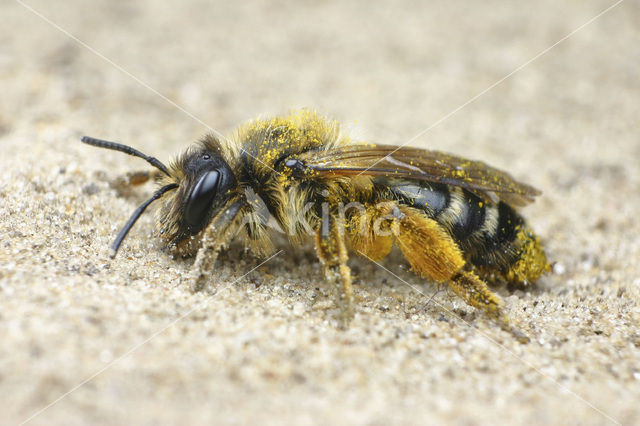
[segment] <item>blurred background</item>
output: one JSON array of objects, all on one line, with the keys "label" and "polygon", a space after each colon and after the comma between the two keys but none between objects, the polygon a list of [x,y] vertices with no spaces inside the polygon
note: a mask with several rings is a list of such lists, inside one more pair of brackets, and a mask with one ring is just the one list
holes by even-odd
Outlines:
[{"label": "blurred background", "polygon": [[[251,117],[280,113],[298,107],[315,108],[350,125],[355,122],[365,138],[401,144],[436,123],[514,71],[518,71],[414,141],[416,145],[449,149],[506,163],[501,157],[518,159],[521,147],[535,142],[539,150],[553,149],[560,156],[577,159],[594,147],[575,150],[576,139],[595,139],[632,120],[624,103],[636,100],[638,51],[632,47],[637,38],[638,3],[627,1],[617,6],[529,64],[519,68],[615,3],[602,1],[544,2],[525,6],[514,2],[490,1],[477,6],[469,2],[399,2],[371,5],[367,2],[287,1],[229,3],[200,1],[184,3],[177,1],[22,2],[8,1],[2,7],[4,22],[0,61],[3,79],[2,126],[7,131],[36,123],[57,122],[75,132],[88,132],[157,149],[179,150],[208,129],[199,121],[225,132]],[[574,120],[587,117],[597,122],[600,135],[571,125]],[[158,92],[180,106],[186,113],[159,96]]]},{"label": "blurred background", "polygon": [[[170,283],[183,283],[191,263],[171,261],[149,237],[154,217],[145,215],[127,243],[151,257],[143,259],[131,252],[110,263],[101,251],[146,191],[124,199],[105,183],[143,165],[139,161],[79,144],[83,134],[130,144],[165,161],[213,128],[226,134],[246,120],[307,107],[339,120],[358,139],[442,150],[490,163],[543,190],[544,195],[524,213],[542,238],[556,267],[534,293],[502,294],[535,339],[528,347],[503,343],[554,380],[549,381],[459,322],[442,321],[437,309],[419,310],[426,298],[406,293],[385,272],[359,260],[354,268],[374,283],[358,286],[362,314],[345,335],[331,326],[303,291],[290,293],[281,282],[219,297],[215,310],[148,345],[144,356],[130,358],[32,420],[32,424],[253,422],[352,423],[360,424],[446,422],[472,424],[507,420],[517,423],[603,424],[613,419],[631,424],[640,420],[637,405],[640,392],[638,313],[640,174],[640,4],[636,1],[403,1],[374,3],[367,1],[80,1],[8,0],[0,3],[0,184],[3,245],[0,252],[0,334],[7,332],[0,354],[0,394],[0,409],[12,423],[25,419],[183,313],[181,308],[203,300],[180,285],[154,285],[160,275]],[[314,262],[295,257],[276,262],[268,276],[285,277],[293,288],[314,289],[321,280]],[[244,263],[218,280],[232,280],[256,264]],[[265,293],[279,302],[262,316]],[[569,388],[601,408],[606,415],[565,390]],[[457,301],[443,296],[441,303],[465,310]],[[303,314],[290,319],[289,305],[301,307]],[[402,310],[412,303],[416,306],[411,316]]]}]

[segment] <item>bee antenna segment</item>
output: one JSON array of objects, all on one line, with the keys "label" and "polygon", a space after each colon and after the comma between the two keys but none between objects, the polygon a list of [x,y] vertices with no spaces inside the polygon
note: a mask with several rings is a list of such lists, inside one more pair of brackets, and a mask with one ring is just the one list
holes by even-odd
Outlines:
[{"label": "bee antenna segment", "polygon": [[114,150],[144,159],[150,164],[160,170],[168,176],[171,176],[166,166],[159,160],[154,157],[149,156],[141,152],[136,149],[126,145],[114,142],[94,138],[86,136],[81,137],[81,142],[94,146]]},{"label": "bee antenna segment", "polygon": [[160,198],[165,193],[170,190],[177,188],[177,184],[173,183],[162,187],[153,194],[151,198],[146,201],[135,210],[127,222],[123,227],[111,245],[111,258],[115,257],[120,246],[123,241],[130,230],[149,205],[154,201]]}]

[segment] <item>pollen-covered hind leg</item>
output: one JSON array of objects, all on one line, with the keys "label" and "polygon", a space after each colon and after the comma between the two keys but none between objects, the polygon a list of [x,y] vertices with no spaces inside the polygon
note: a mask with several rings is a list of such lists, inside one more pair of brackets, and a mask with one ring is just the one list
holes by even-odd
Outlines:
[{"label": "pollen-covered hind leg", "polygon": [[504,320],[502,312],[504,302],[488,288],[487,284],[483,281],[473,272],[462,270],[448,281],[449,286],[455,293],[469,304],[484,311],[490,317],[500,321]]},{"label": "pollen-covered hind leg", "polygon": [[330,222],[327,227],[328,229],[321,227],[317,230],[315,239],[317,254],[323,266],[325,277],[337,291],[337,297],[338,303],[342,310],[345,325],[347,325],[354,315],[354,297],[350,269],[347,264],[348,258],[348,253],[346,248],[344,231],[335,218],[330,218]]},{"label": "pollen-covered hind leg", "polygon": [[521,342],[525,342],[529,339],[522,333],[510,325],[508,317],[503,312],[504,302],[488,288],[487,284],[474,273],[466,269],[467,265],[462,253],[458,246],[443,228],[436,222],[417,210],[401,206],[401,211],[404,216],[398,219],[398,224],[394,228],[396,238],[403,253],[414,271],[424,277],[433,279],[441,283],[446,282],[451,289],[468,304],[485,312],[487,316],[499,322],[502,328],[510,332]]},{"label": "pollen-covered hind leg", "polygon": [[525,343],[529,342],[529,338],[520,331],[512,326],[507,315],[503,313],[504,302],[493,292],[488,288],[486,283],[477,276],[474,272],[463,270],[448,281],[449,287],[468,304],[482,310],[491,318],[497,321],[505,331],[509,332],[521,342]]}]

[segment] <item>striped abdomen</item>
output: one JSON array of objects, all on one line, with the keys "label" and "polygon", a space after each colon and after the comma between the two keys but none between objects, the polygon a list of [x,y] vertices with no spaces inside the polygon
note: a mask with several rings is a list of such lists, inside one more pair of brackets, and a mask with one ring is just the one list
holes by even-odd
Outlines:
[{"label": "striped abdomen", "polygon": [[505,272],[520,258],[523,244],[521,234],[524,227],[524,220],[508,205],[502,202],[496,203],[488,202],[463,188],[441,184],[425,183],[419,184],[403,182],[387,186],[391,191],[404,204],[424,210],[426,214],[444,227],[458,244],[472,264],[479,267],[494,268]]}]

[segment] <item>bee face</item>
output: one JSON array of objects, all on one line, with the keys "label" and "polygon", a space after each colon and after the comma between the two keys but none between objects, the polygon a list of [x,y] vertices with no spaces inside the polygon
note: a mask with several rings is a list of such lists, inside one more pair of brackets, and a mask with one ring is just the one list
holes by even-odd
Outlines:
[{"label": "bee face", "polygon": [[167,196],[164,205],[160,210],[159,222],[162,224],[161,231],[171,244],[177,245],[187,238],[197,234],[208,224],[213,216],[226,205],[235,193],[238,185],[235,174],[219,150],[206,143],[196,149],[188,152],[172,167],[172,177],[179,186],[177,191]]},{"label": "bee face", "polygon": [[186,182],[184,197],[181,201],[184,205],[181,227],[187,234],[194,235],[205,227],[214,212],[224,205],[237,185],[237,181],[231,169],[221,156],[207,150],[203,150],[190,156],[185,166]]}]

